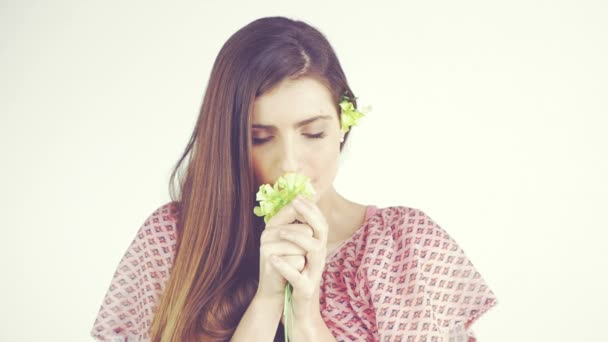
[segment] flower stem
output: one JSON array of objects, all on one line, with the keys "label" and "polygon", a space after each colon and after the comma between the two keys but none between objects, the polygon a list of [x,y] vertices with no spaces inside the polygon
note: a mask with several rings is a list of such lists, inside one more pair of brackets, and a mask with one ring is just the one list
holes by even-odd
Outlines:
[{"label": "flower stem", "polygon": [[283,314],[285,318],[284,320],[285,324],[284,328],[285,340],[287,342],[291,339],[288,337],[292,334],[293,330],[293,319],[294,313],[292,295],[292,285],[288,282],[285,289],[284,310]]}]

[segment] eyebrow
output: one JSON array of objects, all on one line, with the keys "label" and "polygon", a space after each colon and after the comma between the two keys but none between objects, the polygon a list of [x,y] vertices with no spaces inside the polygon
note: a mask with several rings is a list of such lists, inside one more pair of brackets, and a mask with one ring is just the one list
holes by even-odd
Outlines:
[{"label": "eyebrow", "polygon": [[[330,120],[332,116],[326,115],[318,115],[298,122],[293,125],[294,128],[298,128],[320,119],[325,120]],[[253,124],[253,128],[266,129],[264,130],[276,131],[277,127],[273,125],[272,125]]]}]

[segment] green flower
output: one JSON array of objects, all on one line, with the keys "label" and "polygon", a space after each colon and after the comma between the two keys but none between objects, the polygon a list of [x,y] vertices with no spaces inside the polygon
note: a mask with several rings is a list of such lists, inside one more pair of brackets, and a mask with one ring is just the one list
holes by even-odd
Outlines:
[{"label": "green flower", "polygon": [[339,105],[341,108],[341,131],[344,133],[348,132],[351,126],[357,125],[360,118],[361,118],[371,110],[371,106],[366,107],[360,111],[356,109],[348,96],[345,93],[341,98]]},{"label": "green flower", "polygon": [[309,178],[304,175],[295,173],[286,173],[277,180],[273,186],[266,184],[261,185],[256,195],[256,201],[261,202],[254,209],[255,216],[264,216],[265,223],[282,208],[289,203],[300,193],[307,198],[312,199],[315,193]]}]

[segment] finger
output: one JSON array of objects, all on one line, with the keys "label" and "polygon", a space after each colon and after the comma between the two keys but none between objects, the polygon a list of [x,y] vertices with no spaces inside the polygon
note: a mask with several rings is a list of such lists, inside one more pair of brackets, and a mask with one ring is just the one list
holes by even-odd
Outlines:
[{"label": "finger", "polygon": [[282,256],[283,260],[293,267],[294,268],[299,272],[303,271],[306,265],[306,257],[303,255],[285,255],[287,256]]},{"label": "finger", "polygon": [[294,268],[284,261],[281,257],[277,256],[272,256],[270,259],[271,263],[288,282],[291,283],[294,288],[303,288],[303,282],[305,282],[305,278]]},{"label": "finger", "polygon": [[274,216],[270,218],[268,222],[266,223],[266,227],[279,225],[284,224],[289,224],[297,220],[297,221],[304,222],[304,217],[296,210],[291,202],[290,203],[281,208]]},{"label": "finger", "polygon": [[298,245],[290,241],[284,240],[276,241],[265,243],[261,248],[265,256],[269,256],[273,254],[282,256],[293,255],[306,255],[307,251]]},{"label": "finger", "polygon": [[279,234],[280,237],[293,243],[300,247],[309,253],[318,253],[321,249],[321,241],[310,236],[305,233],[299,232],[281,230]]},{"label": "finger", "polygon": [[288,224],[294,221],[296,216],[296,211],[293,207],[288,204],[279,210],[275,215],[270,218],[266,224],[267,227],[271,226],[275,226],[284,224]]},{"label": "finger", "polygon": [[313,236],[313,231],[311,227],[307,224],[288,224],[284,225],[280,225],[273,227],[269,227],[263,231],[260,237],[260,242],[261,244],[265,243],[269,241],[275,241],[280,240],[279,232],[284,230],[289,231],[300,232],[305,234],[311,237]]},{"label": "finger", "polygon": [[291,224],[283,226],[282,227],[279,231],[291,231],[300,233],[305,234],[310,237],[313,237],[313,231],[309,224],[305,223],[300,223],[298,224]]},{"label": "finger", "polygon": [[281,231],[279,235],[280,237],[297,245],[306,250],[306,263],[300,274],[306,275],[322,273],[325,266],[326,252],[326,247],[323,242],[318,239],[309,236],[305,233],[295,232]]},{"label": "finger", "polygon": [[304,197],[299,195],[297,198],[300,200],[291,202],[295,210],[303,215],[306,222],[310,225],[313,230],[313,237],[321,240],[326,242],[328,231],[327,223],[322,213],[316,204],[312,202]]}]

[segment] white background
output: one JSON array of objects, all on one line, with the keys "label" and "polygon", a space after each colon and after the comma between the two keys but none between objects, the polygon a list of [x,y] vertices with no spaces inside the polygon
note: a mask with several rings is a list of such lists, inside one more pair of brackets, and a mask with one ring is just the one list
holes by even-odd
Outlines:
[{"label": "white background", "polygon": [[239,4],[207,0],[175,3],[143,1],[13,1],[0,1],[0,123],[2,239],[0,299],[0,341],[85,341],[117,264],[142,223],[156,208],[169,201],[168,176],[191,135],[214,59],[225,40],[238,29],[256,18],[278,14],[304,20],[321,30],[332,43],[361,106],[372,105],[374,110],[352,131],[335,185],[347,198],[365,204],[410,206],[423,210],[456,239],[499,298],[499,303],[472,325],[480,341],[585,341],[605,338],[607,295],[607,182],[608,6],[605,1],[402,1],[398,2],[260,1]]}]

